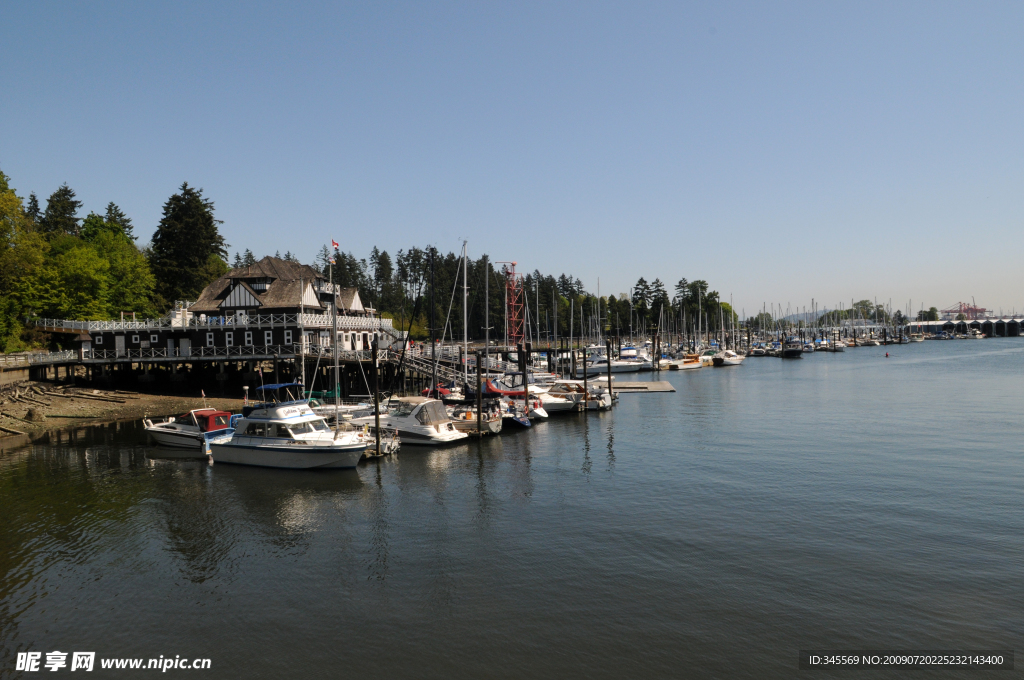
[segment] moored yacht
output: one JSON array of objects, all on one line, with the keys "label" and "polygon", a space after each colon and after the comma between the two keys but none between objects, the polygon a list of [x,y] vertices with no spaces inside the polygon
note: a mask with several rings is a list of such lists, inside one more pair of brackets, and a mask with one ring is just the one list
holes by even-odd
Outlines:
[{"label": "moored yacht", "polygon": [[196,409],[178,417],[172,417],[162,422],[155,423],[148,418],[143,419],[144,429],[155,442],[160,445],[183,448],[201,448],[205,450],[205,443],[216,438],[229,436],[233,433],[230,427],[231,413],[211,408]]},{"label": "moored yacht", "polygon": [[214,463],[228,463],[278,468],[305,469],[355,468],[367,447],[367,441],[358,431],[332,431],[322,416],[316,415],[304,400],[279,403],[262,403],[246,409],[230,437],[211,441],[209,447]]},{"label": "moored yacht", "polygon": [[717,367],[741,365],[744,359],[744,357],[731,350],[725,350],[718,353],[712,357],[713,365]]},{"label": "moored yacht", "polygon": [[[388,405],[388,411],[379,416],[381,429],[396,430],[402,445],[440,445],[467,438],[467,433],[458,431],[440,400],[423,397],[401,397],[392,399]],[[368,425],[371,430],[375,427],[375,417],[371,415],[350,420],[355,425]]]}]

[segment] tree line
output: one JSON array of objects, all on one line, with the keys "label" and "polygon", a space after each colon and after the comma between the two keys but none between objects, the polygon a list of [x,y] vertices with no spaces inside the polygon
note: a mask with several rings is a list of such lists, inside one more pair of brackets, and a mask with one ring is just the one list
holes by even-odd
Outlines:
[{"label": "tree line", "polygon": [[[506,277],[504,267],[487,256],[468,258],[463,268],[461,253],[441,253],[434,247],[401,249],[393,256],[375,246],[366,259],[344,251],[322,247],[313,266],[342,287],[358,288],[363,304],[392,319],[415,339],[429,338],[432,318],[435,337],[463,338],[462,290],[464,269],[467,286],[466,333],[470,339],[481,340],[488,322],[491,340],[505,340]],[[739,321],[729,304],[719,300],[719,292],[710,290],[707,281],[680,279],[671,297],[659,278],[649,284],[642,276],[628,293],[603,297],[587,290],[580,279],[564,273],[555,277],[535,270],[521,276],[526,336],[542,343],[573,335],[630,337],[679,332],[684,326],[692,331],[701,317],[700,328],[718,330],[724,318],[727,328]]]},{"label": "tree line", "polygon": [[118,318],[123,312],[144,318],[163,315],[176,300],[195,299],[207,284],[228,270],[226,246],[214,215],[214,204],[185,182],[163,205],[163,215],[149,245],[139,248],[132,220],[111,200],[102,212],[91,211],[81,218],[82,203],[66,183],[54,190],[43,207],[33,191],[26,200],[17,195],[8,176],[0,171],[0,349],[6,353],[49,344],[49,337],[35,330],[30,321],[33,317],[90,320]]},{"label": "tree line", "polygon": [[[0,237],[4,246],[0,259],[0,349],[7,352],[50,344],[50,337],[35,330],[30,320],[37,317],[88,320],[113,319],[124,313],[144,318],[163,316],[179,300],[195,300],[207,284],[233,268],[254,264],[259,259],[248,248],[230,257],[212,203],[201,190],[184,183],[164,202],[161,219],[149,243],[140,246],[132,220],[111,200],[102,212],[91,211],[81,218],[83,204],[66,183],[54,190],[43,207],[34,192],[24,199],[17,194],[8,177],[0,171]],[[543,342],[568,335],[635,337],[700,328],[713,330],[738,323],[735,313],[704,280],[679,279],[670,294],[662,280],[640,278],[628,293],[600,296],[586,289],[580,279],[567,274],[545,275],[537,270],[525,273],[522,282],[529,338]],[[432,322],[436,337],[462,338],[462,255],[452,252],[442,253],[432,246],[400,249],[393,255],[375,246],[366,258],[324,246],[312,265],[341,286],[358,288],[363,304],[394,320],[417,340],[429,337]],[[500,341],[505,337],[505,275],[501,265],[484,256],[467,260],[468,302],[466,332],[473,340],[483,338],[488,306],[491,338]],[[298,263],[298,257],[287,250],[282,258]]]}]

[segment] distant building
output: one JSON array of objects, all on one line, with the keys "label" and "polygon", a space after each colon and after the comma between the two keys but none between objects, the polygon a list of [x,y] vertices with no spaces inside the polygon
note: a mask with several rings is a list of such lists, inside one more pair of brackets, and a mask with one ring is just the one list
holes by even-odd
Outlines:
[{"label": "distant building", "polygon": [[207,286],[195,302],[180,302],[164,318],[139,321],[86,321],[39,319],[37,325],[51,331],[85,333],[79,336],[83,350],[93,358],[133,358],[154,359],[178,357],[242,359],[317,353],[331,346],[331,329],[334,323],[333,312],[337,309],[338,345],[342,351],[368,350],[375,335],[379,339],[381,348],[400,344],[404,334],[393,328],[391,320],[375,318],[375,310],[363,306],[357,289],[336,287],[314,268],[273,257],[266,257],[251,266],[233,269]]}]

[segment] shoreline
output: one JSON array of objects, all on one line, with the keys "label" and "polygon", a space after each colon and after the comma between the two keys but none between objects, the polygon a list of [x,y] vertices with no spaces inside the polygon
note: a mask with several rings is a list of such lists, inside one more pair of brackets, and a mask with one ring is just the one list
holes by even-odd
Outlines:
[{"label": "shoreline", "polygon": [[135,421],[145,417],[158,418],[180,415],[194,409],[210,407],[232,412],[240,411],[244,399],[219,397],[208,398],[97,389],[43,382],[30,381],[7,386],[0,395],[0,452],[30,443],[42,433],[84,426],[90,426],[117,421]]}]

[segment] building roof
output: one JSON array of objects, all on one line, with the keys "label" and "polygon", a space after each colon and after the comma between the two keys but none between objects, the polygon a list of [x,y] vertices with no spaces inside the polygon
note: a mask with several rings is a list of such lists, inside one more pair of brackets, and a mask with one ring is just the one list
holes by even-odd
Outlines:
[{"label": "building roof", "polygon": [[[318,279],[322,279],[322,275],[311,267],[268,256],[251,266],[233,269],[207,286],[189,310],[194,313],[222,314],[228,309],[242,308],[259,309],[262,313],[275,309],[296,309],[301,306],[311,310],[320,310],[324,308],[313,291],[313,283]],[[255,282],[271,279],[265,290]],[[225,306],[230,295],[231,301]]]},{"label": "building roof", "polygon": [[308,281],[323,278],[322,274],[310,266],[292,262],[275,257],[267,256],[252,265],[233,269],[224,276],[231,279],[269,278],[283,280],[294,280],[303,279]]}]

